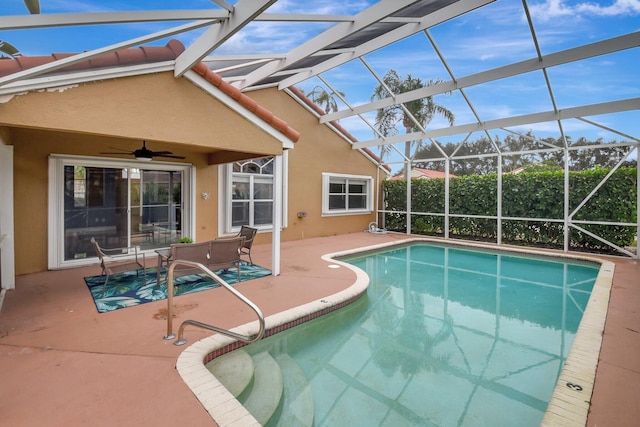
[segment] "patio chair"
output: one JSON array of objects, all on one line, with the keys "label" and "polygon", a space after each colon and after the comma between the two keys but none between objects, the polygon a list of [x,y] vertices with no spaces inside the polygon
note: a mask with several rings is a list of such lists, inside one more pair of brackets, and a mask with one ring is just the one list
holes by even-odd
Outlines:
[{"label": "patio chair", "polygon": [[240,231],[237,236],[243,236],[245,239],[243,246],[241,248],[241,255],[247,255],[249,258],[249,262],[253,265],[251,257],[251,250],[252,244],[257,233],[257,229],[243,225]]},{"label": "patio chair", "polygon": [[[171,253],[167,261],[167,275],[168,273],[168,269],[173,261],[178,260],[190,261],[200,263],[206,266],[209,262],[210,244],[209,240],[204,242],[196,243],[178,243],[170,245]],[[182,276],[204,273],[204,272],[196,267],[178,264],[173,268],[174,278]]]},{"label": "patio chair", "polygon": [[240,267],[241,261],[240,257],[245,243],[245,236],[239,236],[234,238],[222,239],[218,239],[210,241],[210,257],[208,265],[208,268],[213,271],[220,270],[220,269],[227,270],[231,268],[237,268],[238,282],[240,282]]},{"label": "patio chair", "polygon": [[[100,265],[102,269],[102,275],[106,276],[102,290],[103,298],[105,295],[106,287],[110,276],[117,273],[132,271],[136,271],[137,278],[139,275],[139,269],[143,270],[144,279],[146,284],[145,254],[138,251],[138,247],[128,248],[113,248],[107,249],[101,247],[94,237],[91,237],[91,242],[100,261]],[[130,254],[130,249],[134,249],[134,258]]]}]

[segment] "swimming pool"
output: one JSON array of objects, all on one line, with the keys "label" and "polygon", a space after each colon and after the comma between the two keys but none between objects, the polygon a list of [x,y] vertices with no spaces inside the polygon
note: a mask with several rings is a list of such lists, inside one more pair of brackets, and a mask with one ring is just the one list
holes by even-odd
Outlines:
[{"label": "swimming pool", "polygon": [[387,249],[383,252],[352,257],[347,261],[368,272],[372,279],[365,296],[346,308],[261,341],[243,349],[254,356],[265,353],[290,358],[306,377],[314,400],[315,425],[478,425],[539,425],[572,342],[600,266],[571,260],[537,259],[511,254],[473,251],[465,248],[436,245],[412,245]]}]

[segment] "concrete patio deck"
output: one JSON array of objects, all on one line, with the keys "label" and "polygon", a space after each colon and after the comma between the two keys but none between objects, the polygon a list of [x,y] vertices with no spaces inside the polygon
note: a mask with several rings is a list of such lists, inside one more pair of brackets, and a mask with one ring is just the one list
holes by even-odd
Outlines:
[{"label": "concrete patio deck", "polygon": [[[98,266],[54,271],[17,277],[16,290],[6,292],[0,316],[0,426],[63,426],[164,425],[213,426],[214,422],[177,373],[175,367],[177,357],[187,347],[177,347],[165,340],[167,304],[164,300],[102,314],[98,313],[82,278],[99,273]],[[640,393],[640,266],[637,260],[608,257],[616,266],[588,425],[593,427],[614,426],[636,426],[640,415],[637,397]],[[237,284],[236,288],[249,297],[268,315],[330,295],[347,287],[354,281],[355,275],[345,268],[331,269],[320,258],[322,254],[406,239],[406,235],[355,233],[346,235],[282,243],[282,274]],[[174,331],[185,319],[197,319],[229,328],[254,320],[249,309],[244,307],[222,288],[176,297]],[[271,245],[257,245],[252,252],[254,262],[267,267],[271,262]],[[187,326],[185,336],[190,344],[212,333]],[[148,260],[148,267],[155,266],[155,259]]]}]

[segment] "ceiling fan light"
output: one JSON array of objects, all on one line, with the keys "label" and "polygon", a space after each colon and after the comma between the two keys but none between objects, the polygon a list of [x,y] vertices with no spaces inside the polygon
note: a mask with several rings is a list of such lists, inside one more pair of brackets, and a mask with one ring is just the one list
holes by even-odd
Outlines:
[{"label": "ceiling fan light", "polygon": [[136,156],[136,159],[140,161],[151,161],[152,159],[152,157],[144,156]]}]

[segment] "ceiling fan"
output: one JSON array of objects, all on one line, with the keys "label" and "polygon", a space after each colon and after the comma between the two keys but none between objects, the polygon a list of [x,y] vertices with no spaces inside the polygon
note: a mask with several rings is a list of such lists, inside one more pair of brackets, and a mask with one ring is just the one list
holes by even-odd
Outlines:
[{"label": "ceiling fan", "polygon": [[[185,159],[185,156],[178,156],[169,151],[152,151],[146,148],[146,140],[143,140],[143,146],[139,149],[133,151],[121,150],[117,152],[103,152],[100,154],[129,154],[134,156],[137,160],[146,161],[151,161],[155,157],[161,157],[179,159]],[[113,148],[117,150],[117,148]]]}]

